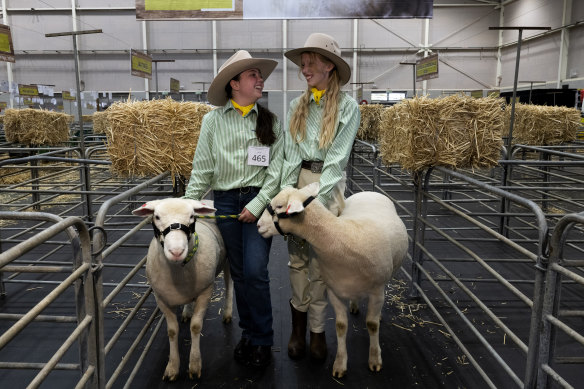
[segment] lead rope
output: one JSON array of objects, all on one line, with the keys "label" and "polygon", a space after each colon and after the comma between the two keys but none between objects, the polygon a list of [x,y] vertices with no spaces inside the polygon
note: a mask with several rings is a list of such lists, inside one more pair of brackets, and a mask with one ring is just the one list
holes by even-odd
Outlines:
[{"label": "lead rope", "polygon": [[241,214],[237,214],[235,215],[196,215],[196,218],[217,219],[229,219],[227,218],[237,219],[240,215]]},{"label": "lead rope", "polygon": [[194,235],[194,242],[193,247],[185,259],[183,260],[182,264],[183,268],[194,256],[198,248],[199,244],[199,240],[197,232],[195,230]]}]

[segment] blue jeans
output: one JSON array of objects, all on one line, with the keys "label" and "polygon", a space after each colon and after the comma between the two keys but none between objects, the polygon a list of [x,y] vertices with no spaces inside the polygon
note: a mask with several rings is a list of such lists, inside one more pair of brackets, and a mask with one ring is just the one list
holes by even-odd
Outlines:
[{"label": "blue jeans", "polygon": [[[242,337],[250,339],[252,345],[269,346],[273,345],[272,311],[268,270],[269,254],[272,238],[265,239],[258,233],[256,223],[243,223],[234,218],[221,219],[217,218],[217,224],[225,244],[230,265],[231,274],[234,284],[237,309],[239,314],[239,325],[242,330]],[[257,195],[259,188],[254,188],[247,192],[237,189],[226,191],[214,191],[214,206],[217,210],[216,215],[228,215],[239,214],[249,202]]]}]

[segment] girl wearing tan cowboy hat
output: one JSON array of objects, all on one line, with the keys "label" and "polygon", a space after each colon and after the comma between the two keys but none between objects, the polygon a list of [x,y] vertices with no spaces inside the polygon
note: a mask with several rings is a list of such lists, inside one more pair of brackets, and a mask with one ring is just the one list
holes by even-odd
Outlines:
[{"label": "girl wearing tan cowboy hat", "polygon": [[240,215],[236,218],[217,218],[217,223],[225,244],[234,286],[242,336],[234,351],[234,357],[238,362],[257,367],[265,367],[270,363],[273,338],[271,302],[268,269],[268,262],[271,239],[266,239],[259,235],[255,223],[273,196],[279,191],[280,173],[283,160],[283,136],[280,123],[270,111],[256,103],[262,95],[265,80],[275,68],[277,62],[269,59],[253,58],[247,51],[239,50],[223,64],[208,90],[208,101],[219,107],[204,116],[193,162],[193,166],[185,197],[199,201],[209,186],[213,189],[214,205],[217,215]]},{"label": "girl wearing tan cowboy hat", "polygon": [[[299,66],[307,84],[305,92],[290,103],[287,131],[285,131],[285,153],[281,187],[294,186],[301,188],[313,182],[320,182],[320,187],[317,199],[337,216],[344,207],[345,177],[344,172],[360,122],[360,113],[357,102],[339,89],[350,80],[351,73],[350,66],[341,58],[341,51],[335,39],[327,34],[313,33],[307,39],[304,47],[285,52],[286,57]],[[288,242],[290,278],[292,295],[290,302],[292,317],[292,332],[288,345],[288,355],[295,360],[305,355],[307,323],[310,329],[310,355],[316,359],[325,359],[327,352],[326,339],[324,334],[326,301],[326,288],[320,276],[320,271],[313,251],[307,244],[299,245],[293,240]]]}]

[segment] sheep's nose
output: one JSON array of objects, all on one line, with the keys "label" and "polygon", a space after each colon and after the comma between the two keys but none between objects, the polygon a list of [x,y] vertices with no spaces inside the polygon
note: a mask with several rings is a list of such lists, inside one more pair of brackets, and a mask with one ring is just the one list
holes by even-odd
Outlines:
[{"label": "sheep's nose", "polygon": [[174,248],[169,250],[170,254],[171,254],[175,257],[180,257],[184,250],[181,248]]}]

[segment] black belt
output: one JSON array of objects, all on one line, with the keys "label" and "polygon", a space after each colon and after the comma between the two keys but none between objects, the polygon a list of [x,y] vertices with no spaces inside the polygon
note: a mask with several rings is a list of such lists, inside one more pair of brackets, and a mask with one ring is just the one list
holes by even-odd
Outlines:
[{"label": "black belt", "polygon": [[245,194],[255,192],[259,192],[261,189],[261,187],[248,186],[244,187],[236,188],[230,190],[224,191],[219,191],[229,193],[237,192],[241,194]]},{"label": "black belt", "polygon": [[302,160],[301,166],[303,170],[304,169],[310,170],[313,173],[321,173],[322,171],[323,166],[324,162],[322,161],[310,161]]}]

